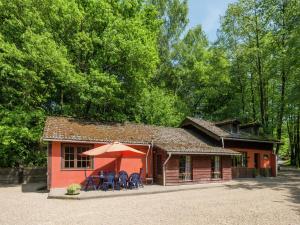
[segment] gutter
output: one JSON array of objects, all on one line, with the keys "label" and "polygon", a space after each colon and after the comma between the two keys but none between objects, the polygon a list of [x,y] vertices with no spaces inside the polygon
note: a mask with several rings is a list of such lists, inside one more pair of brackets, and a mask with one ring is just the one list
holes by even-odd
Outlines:
[{"label": "gutter", "polygon": [[[114,142],[113,140],[102,141],[84,140],[80,140],[62,139],[58,139],[44,138],[43,141],[55,142],[70,143],[83,143],[100,144],[106,144]],[[121,141],[117,141],[126,145],[142,146],[149,145],[149,142],[144,142],[146,143],[140,142],[133,142]]]},{"label": "gutter", "polygon": [[148,158],[150,150],[152,150],[153,145],[153,141],[152,140],[151,145],[149,143],[148,148],[146,156],[146,177],[148,177]]},{"label": "gutter", "polygon": [[172,153],[168,153],[169,155],[167,159],[165,161],[163,165],[163,186],[166,186],[166,165],[169,160],[171,157]]},{"label": "gutter", "polygon": [[222,148],[224,148],[224,137],[221,137],[222,143]]},{"label": "gutter", "polygon": [[[224,139],[227,140],[243,141],[252,142],[268,143],[277,144],[283,144],[282,142],[274,141],[269,141],[259,140],[253,139],[239,138],[235,138],[225,137]],[[223,137],[221,138],[223,139]]]},{"label": "gutter", "polygon": [[212,153],[208,153],[202,152],[204,153],[194,152],[172,152],[172,155],[184,155],[182,154],[189,155],[214,155],[227,156],[236,155],[240,155],[242,154],[238,152],[234,153],[218,153],[216,152]]}]

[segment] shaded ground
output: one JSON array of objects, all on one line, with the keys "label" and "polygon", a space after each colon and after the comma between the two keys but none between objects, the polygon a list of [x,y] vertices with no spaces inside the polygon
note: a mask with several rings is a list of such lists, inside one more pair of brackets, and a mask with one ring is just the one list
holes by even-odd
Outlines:
[{"label": "shaded ground", "polygon": [[39,192],[22,192],[22,187],[18,186],[12,186],[0,187],[0,224],[117,224],[212,224],[293,224],[300,224],[300,171],[292,170],[283,170],[277,178],[269,178],[238,180],[226,183],[220,186],[215,186],[212,184],[211,188],[149,195],[131,196],[126,196],[118,198],[112,198],[85,200],[59,200],[47,199],[47,193]]}]

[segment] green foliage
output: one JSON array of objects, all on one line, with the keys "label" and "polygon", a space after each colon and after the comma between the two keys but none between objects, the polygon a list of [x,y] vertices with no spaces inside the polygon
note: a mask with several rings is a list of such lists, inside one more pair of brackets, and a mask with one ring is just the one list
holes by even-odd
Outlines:
[{"label": "green foliage", "polygon": [[67,195],[74,195],[79,194],[79,193],[81,189],[81,185],[79,184],[72,184],[68,186],[67,189]]},{"label": "green foliage", "polygon": [[45,165],[45,147],[40,140],[44,121],[47,115],[61,115],[91,118],[102,121],[133,121],[166,126],[177,126],[186,115],[202,117],[213,120],[220,120],[231,117],[237,117],[247,121],[260,121],[264,126],[264,131],[289,141],[289,148],[283,146],[284,151],[300,159],[299,132],[299,101],[300,97],[299,62],[300,37],[299,18],[299,1],[267,0],[242,0],[230,5],[221,22],[221,29],[218,42],[210,44],[200,25],[183,33],[188,22],[188,9],[186,0],[137,0],[127,1],[95,0],[71,1],[55,0],[0,0],[0,167],[24,165]]},{"label": "green foliage", "polygon": [[8,1],[2,0],[0,6],[0,107],[1,111],[0,124],[1,133],[0,138],[0,166],[17,166],[21,164],[45,164],[43,149],[40,139],[44,121],[46,115],[67,115],[94,118],[99,120],[122,121],[135,118],[137,104],[141,99],[141,94],[154,75],[159,61],[157,46],[157,37],[161,23],[157,17],[157,11],[155,7],[138,0],[129,2],[123,1],[79,1],[19,0]]},{"label": "green foliage", "polygon": [[179,98],[169,93],[164,90],[157,87],[153,87],[149,89],[151,90],[145,89],[142,94],[141,99],[138,105],[138,111],[136,112],[136,116],[135,120],[139,122],[147,123],[152,124],[170,126],[178,126],[183,119],[185,115],[180,111],[184,110],[179,110],[183,105]]}]

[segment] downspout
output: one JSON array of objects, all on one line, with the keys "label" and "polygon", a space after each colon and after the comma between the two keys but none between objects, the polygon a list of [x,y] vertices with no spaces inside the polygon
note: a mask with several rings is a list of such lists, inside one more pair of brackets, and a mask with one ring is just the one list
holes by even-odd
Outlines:
[{"label": "downspout", "polygon": [[148,157],[150,150],[151,146],[149,143],[147,152],[146,157],[146,177],[148,177]]},{"label": "downspout", "polygon": [[167,163],[171,157],[171,153],[168,153],[169,155],[165,162],[164,161],[163,168],[163,186],[166,186],[166,168],[165,168]]},{"label": "downspout", "polygon": [[222,148],[224,148],[224,139],[225,138],[221,137],[222,143]]},{"label": "downspout", "polygon": [[[151,149],[151,153],[152,152],[153,146],[153,141],[150,142],[152,143],[148,145],[148,150],[146,156],[146,176],[147,178],[149,174],[148,167],[148,157]],[[151,174],[152,176],[152,173]]]}]

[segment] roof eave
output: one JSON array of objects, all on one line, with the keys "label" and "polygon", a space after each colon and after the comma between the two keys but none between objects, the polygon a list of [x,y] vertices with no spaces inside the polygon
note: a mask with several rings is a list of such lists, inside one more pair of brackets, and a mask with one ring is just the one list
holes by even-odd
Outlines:
[{"label": "roof eave", "polygon": [[204,127],[199,125],[191,119],[188,117],[181,123],[180,127],[184,127],[182,126],[187,125],[186,122],[189,122],[193,125],[199,129],[203,132],[207,134],[209,136],[217,140],[221,140],[222,138],[222,136],[217,135],[214,133],[210,131]]},{"label": "roof eave", "polygon": [[182,154],[189,155],[220,155],[227,156],[240,155],[242,154],[238,152],[234,153],[230,153],[214,152],[196,152],[180,151],[166,151],[167,153],[171,153],[173,155],[184,155]]},{"label": "roof eave", "polygon": [[241,138],[236,138],[228,137],[222,136],[224,137],[220,137],[223,138],[225,140],[232,140],[239,141],[254,142],[266,143],[279,144],[283,144],[282,142],[278,141],[262,140],[253,139]]},{"label": "roof eave", "polygon": [[131,141],[113,140],[80,140],[68,139],[50,138],[42,138],[43,141],[53,142],[57,142],[74,143],[86,143],[101,144],[105,144],[110,143],[115,141],[119,141],[119,142],[127,144],[140,145],[147,145],[151,144],[151,141],[149,142],[144,141],[146,142]]}]

